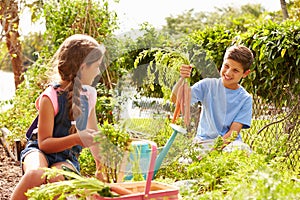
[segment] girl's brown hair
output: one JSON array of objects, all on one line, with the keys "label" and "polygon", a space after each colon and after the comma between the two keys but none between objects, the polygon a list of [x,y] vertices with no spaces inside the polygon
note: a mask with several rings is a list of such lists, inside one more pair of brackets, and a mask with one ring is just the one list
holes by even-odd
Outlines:
[{"label": "girl's brown hair", "polygon": [[[64,41],[59,48],[54,56],[55,64],[61,79],[61,83],[65,85],[64,89],[68,94],[69,119],[73,121],[81,114],[80,99],[80,91],[82,90],[81,77],[80,67],[84,64],[88,66],[102,58],[104,53],[103,48],[95,39],[89,36],[80,34],[76,34],[71,36]],[[75,133],[76,129],[74,125],[72,125],[69,131],[71,133]]]},{"label": "girl's brown hair", "polygon": [[244,71],[244,72],[250,69],[251,64],[252,66],[253,60],[254,60],[253,55],[250,49],[244,46],[240,45],[235,45],[230,47],[226,50],[226,52],[224,58],[225,59],[231,59],[236,61],[242,64]]}]

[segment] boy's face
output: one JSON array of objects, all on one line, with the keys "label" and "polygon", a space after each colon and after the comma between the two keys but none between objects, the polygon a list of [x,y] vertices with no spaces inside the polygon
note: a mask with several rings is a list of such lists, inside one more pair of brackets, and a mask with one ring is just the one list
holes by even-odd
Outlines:
[{"label": "boy's face", "polygon": [[239,83],[241,79],[246,77],[250,72],[250,70],[244,71],[242,64],[234,60],[230,59],[225,59],[223,63],[222,67],[220,71],[220,76],[221,76],[224,87],[225,87],[229,89],[233,89],[234,90],[239,88]]}]

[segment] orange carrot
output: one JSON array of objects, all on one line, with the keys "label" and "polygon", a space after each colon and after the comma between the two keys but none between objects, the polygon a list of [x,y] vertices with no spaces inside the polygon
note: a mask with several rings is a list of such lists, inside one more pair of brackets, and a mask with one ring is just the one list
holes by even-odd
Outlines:
[{"label": "orange carrot", "polygon": [[180,105],[179,101],[176,101],[176,104],[173,116],[172,123],[175,123],[176,120],[180,114]]},{"label": "orange carrot", "polygon": [[120,195],[124,195],[133,194],[133,193],[132,191],[125,188],[121,186],[115,185],[110,185],[109,188],[110,186],[110,190]]},{"label": "orange carrot", "polygon": [[172,123],[175,123],[176,119],[179,117],[181,109],[181,104],[183,97],[182,93],[183,91],[183,87],[181,86],[178,88],[176,101],[175,108],[173,116]]},{"label": "orange carrot", "polygon": [[184,83],[179,87],[181,87],[181,91],[179,92],[181,92],[180,96],[181,94],[180,105],[180,109],[182,114],[184,114],[185,107],[184,103],[185,105],[185,95],[184,84],[186,83]]}]

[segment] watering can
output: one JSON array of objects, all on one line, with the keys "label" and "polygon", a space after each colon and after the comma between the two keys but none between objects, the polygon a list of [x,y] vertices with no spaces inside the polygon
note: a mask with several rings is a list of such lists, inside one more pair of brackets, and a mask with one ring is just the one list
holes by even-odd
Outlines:
[{"label": "watering can", "polygon": [[[148,173],[148,168],[150,160],[151,154],[151,149],[149,148],[149,144],[147,141],[143,140],[132,141],[133,152],[130,155],[130,159],[133,160],[133,163],[128,163],[126,167],[126,171],[132,171],[132,172],[141,174],[145,180]],[[173,129],[173,133],[172,134],[165,145],[164,145],[157,156],[155,164],[154,171],[152,179],[154,178],[161,165],[176,137],[178,132],[181,133],[186,134],[187,131],[183,128],[179,126],[174,124],[170,124],[171,128]],[[123,178],[126,180],[132,180],[133,176],[134,176],[133,173],[127,173],[127,175]]]}]

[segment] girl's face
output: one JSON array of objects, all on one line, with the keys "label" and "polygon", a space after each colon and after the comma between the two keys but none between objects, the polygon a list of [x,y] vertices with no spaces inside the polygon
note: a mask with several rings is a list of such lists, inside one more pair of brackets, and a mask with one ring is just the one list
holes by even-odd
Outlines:
[{"label": "girl's face", "polygon": [[81,80],[83,85],[92,85],[93,81],[95,78],[100,72],[100,65],[102,61],[102,57],[101,59],[93,63],[89,66],[88,66],[85,64],[84,63],[81,67]]},{"label": "girl's face", "polygon": [[224,87],[229,88],[227,89],[232,89],[234,90],[239,88],[239,83],[241,79],[246,77],[250,72],[250,70],[247,70],[245,73],[242,64],[234,60],[230,59],[225,59],[221,68],[220,73]]}]

